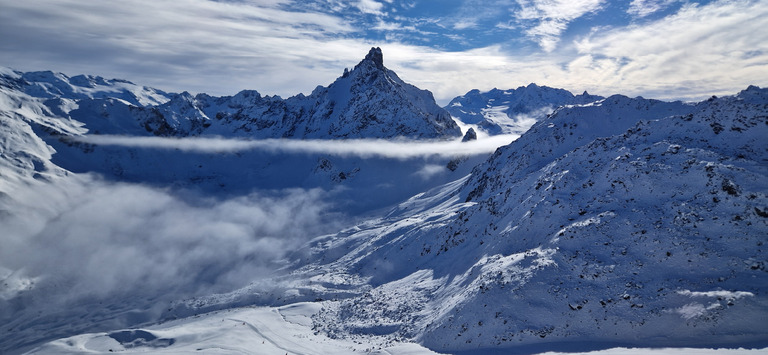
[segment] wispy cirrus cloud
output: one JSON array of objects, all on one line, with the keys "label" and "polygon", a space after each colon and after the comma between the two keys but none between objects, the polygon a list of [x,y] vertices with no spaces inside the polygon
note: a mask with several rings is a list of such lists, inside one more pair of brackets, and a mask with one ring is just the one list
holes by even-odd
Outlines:
[{"label": "wispy cirrus cloud", "polygon": [[384,15],[383,11],[384,4],[375,0],[358,0],[354,6],[362,12],[368,14],[380,15]]},{"label": "wispy cirrus cloud", "polygon": [[765,72],[768,61],[768,32],[754,30],[768,26],[768,7],[765,1],[720,1],[703,6],[693,4],[684,6],[679,12],[666,18],[643,24],[596,33],[577,42],[577,48],[580,56],[570,63],[568,70],[574,77],[583,79],[588,77],[601,78],[601,85],[619,91],[631,85],[637,85],[635,90],[653,96],[664,96],[664,92],[685,92],[691,95],[704,95],[717,87],[731,87],[732,93],[746,87],[743,83],[766,84]]},{"label": "wispy cirrus cloud", "polygon": [[679,2],[682,0],[632,0],[627,11],[631,15],[642,18],[662,10],[677,2]]},{"label": "wispy cirrus cloud", "polygon": [[525,32],[536,40],[545,52],[552,52],[560,41],[560,35],[567,27],[570,22],[589,13],[598,12],[603,6],[606,0],[518,0],[518,4],[521,8],[514,16],[519,20],[536,24]]},{"label": "wispy cirrus cloud", "polygon": [[[34,4],[26,2],[7,2],[0,13],[1,57],[6,65],[19,66],[21,70],[38,69],[68,70],[72,72],[118,76],[158,87],[221,94],[232,94],[240,89],[258,87],[271,88],[270,94],[291,95],[314,88],[319,77],[328,82],[337,76],[339,69],[358,58],[368,48],[363,42],[342,38],[357,30],[344,18],[319,11],[293,10],[287,6],[289,1],[224,2],[185,0],[170,2],[135,0],[117,3],[85,2],[66,0],[44,0]],[[273,73],[285,71],[285,63],[307,63],[292,69],[294,73],[281,77]],[[297,92],[295,87],[305,87]],[[37,54],[29,58],[31,51]],[[54,69],[50,63],[58,63]]]},{"label": "wispy cirrus cloud", "polygon": [[[580,92],[584,90],[603,95],[619,93],[631,96],[640,95],[651,98],[665,99],[702,100],[709,96],[734,94],[750,85],[768,86],[768,33],[758,30],[768,26],[768,1],[718,1],[705,5],[688,5],[666,17],[622,27],[599,28],[573,42],[563,44],[571,53],[560,50],[545,54],[513,55],[503,46],[492,46],[459,52],[448,53],[405,46],[388,46],[385,57],[399,65],[398,74],[434,90],[438,98],[471,86],[485,91],[494,88],[508,88],[533,82]],[[448,76],[452,80],[439,80]]]}]

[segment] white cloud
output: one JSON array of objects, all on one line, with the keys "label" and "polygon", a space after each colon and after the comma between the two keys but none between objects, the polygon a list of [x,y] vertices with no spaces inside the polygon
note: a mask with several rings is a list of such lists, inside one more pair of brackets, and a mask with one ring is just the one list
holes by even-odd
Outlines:
[{"label": "white cloud", "polygon": [[470,28],[474,28],[477,27],[477,19],[467,18],[463,19],[461,19],[455,22],[452,27],[457,30],[462,30]]},{"label": "white cloud", "polygon": [[[175,91],[187,90],[217,94],[231,94],[242,89],[258,87],[274,88],[268,94],[292,95],[302,91],[308,92],[321,82],[330,81],[338,75],[339,70],[365,53],[369,47],[359,41],[337,39],[356,30],[342,18],[317,12],[286,11],[276,2],[220,2],[197,0],[166,2],[134,0],[115,3],[62,0],[42,0],[34,4],[27,2],[4,3],[0,18],[0,33],[14,34],[0,39],[0,62],[22,70],[58,70],[73,74],[84,73],[126,78],[144,84]],[[297,67],[288,69],[286,63],[291,63]],[[329,62],[333,63],[334,71],[330,70]],[[296,92],[296,86],[305,88]]]},{"label": "white cloud", "polygon": [[[294,252],[310,238],[340,229],[344,218],[330,212],[328,193],[318,189],[309,190],[299,189],[258,193],[227,199],[216,199],[174,194],[167,190],[126,183],[111,183],[85,176],[71,176],[55,184],[32,186],[13,192],[18,201],[14,210],[3,214],[0,256],[0,276],[11,288],[0,284],[0,322],[9,329],[14,328],[14,338],[3,342],[3,346],[77,331],[89,327],[121,328],[138,322],[156,320],[172,301],[232,290],[274,274],[278,268],[273,262]],[[50,324],[45,333],[38,331]],[[63,319],[68,324],[60,328]]]},{"label": "white cloud", "polygon": [[334,140],[314,140],[270,139],[254,140],[215,138],[177,138],[91,135],[75,139],[86,143],[100,145],[111,145],[163,149],[175,149],[188,152],[209,153],[232,152],[254,150],[283,153],[315,153],[340,156],[375,157],[398,159],[407,159],[432,156],[449,157],[487,154],[494,151],[497,147],[508,144],[519,136],[513,135],[500,135],[468,142],[461,142],[461,140],[437,141],[423,141],[364,139]]},{"label": "white cloud", "polygon": [[429,164],[423,167],[422,169],[418,170],[415,174],[424,180],[428,180],[441,173],[445,170],[445,166],[441,165]]},{"label": "white cloud", "polygon": [[374,0],[358,0],[355,5],[360,11],[367,14],[382,15],[384,14],[382,10],[384,6],[383,4]]},{"label": "white cloud", "polygon": [[564,88],[574,92],[588,91],[594,94],[609,95],[618,93],[632,96],[641,95],[649,98],[666,99],[701,100],[713,95],[732,95],[750,85],[768,86],[768,32],[760,30],[768,27],[768,1],[736,1],[718,1],[705,6],[685,6],[675,14],[665,18],[624,27],[599,28],[589,35],[569,45],[574,46],[544,54],[533,54],[525,56],[510,54],[500,46],[492,46],[459,52],[444,52],[400,45],[384,45],[385,59],[390,67],[394,64],[401,77],[431,91],[446,104],[451,95],[464,94],[469,87],[484,90],[495,88],[512,88],[534,82],[538,84]]},{"label": "white cloud", "polygon": [[540,46],[546,52],[551,52],[555,50],[560,40],[559,36],[567,27],[567,22],[560,20],[549,20],[540,22],[538,25],[526,31],[528,35],[537,38]]},{"label": "white cloud", "polygon": [[682,0],[632,0],[628,9],[627,12],[631,15],[642,18],[664,9],[673,4]]},{"label": "white cloud", "polygon": [[718,1],[705,6],[687,5],[676,14],[650,23],[596,33],[578,42],[577,48],[581,56],[570,63],[569,72],[580,80],[597,79],[601,86],[617,91],[644,93],[653,96],[662,96],[666,93],[676,92],[694,96],[710,94],[734,93],[750,84],[765,85],[768,78],[765,73],[768,60],[768,32],[759,30],[768,26],[768,8],[766,1]]},{"label": "white cloud", "polygon": [[420,32],[414,26],[410,25],[406,26],[401,23],[395,22],[388,22],[381,20],[379,20],[376,25],[372,27],[372,29],[382,31],[403,31]]},{"label": "white cloud", "polygon": [[530,36],[537,40],[544,51],[549,52],[553,51],[556,47],[560,40],[560,36],[570,22],[589,13],[595,12],[601,9],[605,0],[517,0],[521,10],[515,14],[519,20],[524,20],[532,21],[537,24],[525,32]]},{"label": "white cloud", "polygon": [[524,19],[558,19],[566,21],[571,21],[580,17],[588,13],[596,11],[600,9],[605,0],[518,0],[518,4],[521,6],[522,10],[517,17]]}]

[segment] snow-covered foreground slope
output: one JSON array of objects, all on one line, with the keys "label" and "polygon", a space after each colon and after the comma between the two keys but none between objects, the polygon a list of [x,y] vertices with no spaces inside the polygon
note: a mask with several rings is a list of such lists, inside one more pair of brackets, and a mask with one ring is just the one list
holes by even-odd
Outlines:
[{"label": "snow-covered foreground slope", "polygon": [[422,355],[437,354],[414,343],[398,343],[370,337],[359,340],[334,339],[313,330],[311,316],[321,307],[321,303],[299,303],[288,306],[269,308],[262,307],[233,309],[210,313],[197,317],[164,323],[156,326],[141,329],[119,330],[106,333],[87,334],[54,341],[34,350],[29,354],[63,354],[133,352],[164,354],[179,354],[196,353],[219,354],[237,353],[242,354],[360,354],[385,354]]},{"label": "snow-covered foreground slope", "polygon": [[[183,317],[240,304],[293,304],[310,301],[315,305],[306,324],[323,343],[328,337],[338,344],[363,344],[389,347],[410,340],[437,352],[465,354],[510,353],[611,349],[595,353],[711,353],[715,350],[685,349],[628,349],[615,347],[762,347],[758,350],[731,350],[735,353],[764,353],[768,336],[763,325],[768,311],[766,260],[768,148],[764,138],[768,129],[768,90],[751,87],[736,96],[714,99],[693,106],[614,96],[592,106],[563,108],[512,144],[502,148],[467,177],[417,195],[382,216],[335,234],[317,238],[285,257],[289,273],[234,291],[177,302],[164,313],[165,318]],[[97,334],[57,342],[48,346],[75,346],[107,337]]]},{"label": "snow-covered foreground slope", "polygon": [[[372,336],[349,339],[331,338],[312,329],[312,316],[320,310],[322,303],[295,303],[288,306],[268,308],[264,307],[237,308],[205,314],[197,317],[169,322],[146,328],[119,330],[103,333],[85,334],[57,340],[33,350],[29,354],[90,354],[127,353],[182,354],[190,353],[297,354],[388,354],[407,355],[438,354],[417,344],[393,342],[383,337]],[[541,355],[579,354],[600,355],[637,355],[642,354],[663,355],[738,355],[765,354],[767,349],[707,349],[685,348],[613,348],[606,350],[562,353],[558,352],[546,352]]]}]

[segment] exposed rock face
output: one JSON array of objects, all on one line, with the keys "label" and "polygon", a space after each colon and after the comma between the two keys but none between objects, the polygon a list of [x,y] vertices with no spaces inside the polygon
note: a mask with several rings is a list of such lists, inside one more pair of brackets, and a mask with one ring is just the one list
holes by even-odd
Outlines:
[{"label": "exposed rock face", "polygon": [[477,135],[474,129],[473,128],[469,128],[462,139],[462,142],[466,142],[474,140],[477,140]]}]

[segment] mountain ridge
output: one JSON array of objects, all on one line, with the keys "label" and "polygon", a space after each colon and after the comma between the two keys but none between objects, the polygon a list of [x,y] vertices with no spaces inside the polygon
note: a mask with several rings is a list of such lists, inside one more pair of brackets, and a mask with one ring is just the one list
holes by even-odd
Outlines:
[{"label": "mountain ridge", "polygon": [[468,92],[451,100],[446,108],[453,116],[465,124],[474,125],[487,134],[492,135],[506,133],[521,134],[528,130],[535,122],[543,119],[559,107],[569,105],[585,105],[603,99],[603,96],[591,95],[585,92],[579,95],[574,95],[566,90],[531,84],[508,90],[493,89],[485,92],[475,89]]},{"label": "mountain ridge", "polygon": [[[82,75],[72,77],[50,72],[37,72],[23,73],[5,70],[5,82],[18,84],[20,89],[31,96],[47,99],[46,105],[60,114],[98,128],[95,132],[99,134],[148,134],[162,136],[232,135],[256,139],[265,138],[337,139],[354,138],[417,138],[448,139],[462,136],[461,132],[448,113],[437,105],[431,93],[404,82],[395,73],[384,66],[381,48],[373,48],[351,71],[347,71],[327,87],[319,86],[308,96],[300,94],[284,99],[277,96],[261,96],[256,90],[244,90],[233,96],[216,97],[205,94],[192,95],[187,92],[171,94],[145,87],[139,87],[127,81]],[[96,118],[109,116],[113,128]],[[80,105],[73,110],[72,102],[60,104],[61,100],[73,100]],[[61,110],[69,106],[71,111]]]}]

